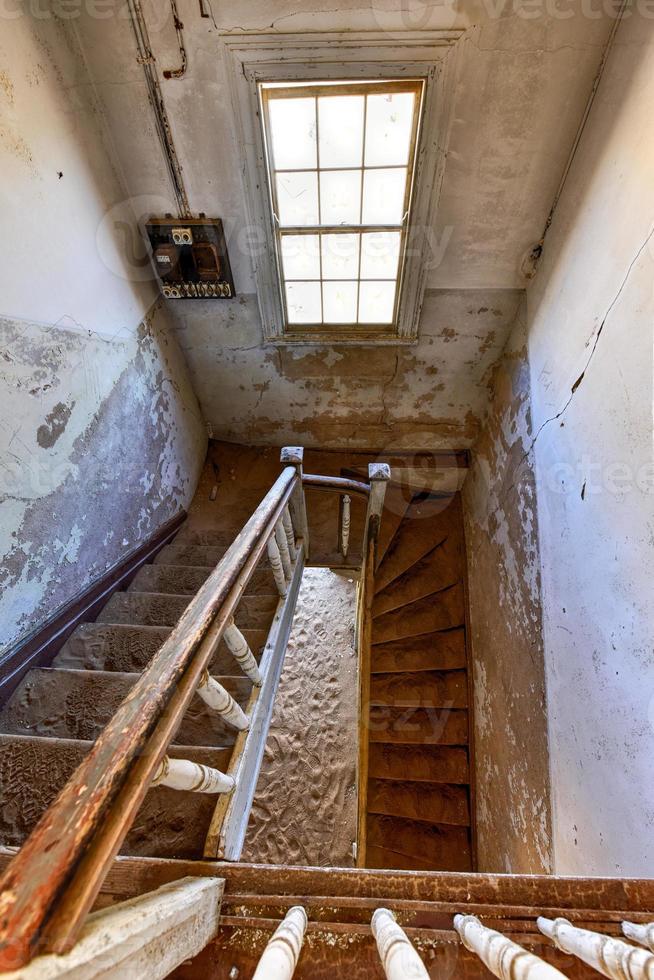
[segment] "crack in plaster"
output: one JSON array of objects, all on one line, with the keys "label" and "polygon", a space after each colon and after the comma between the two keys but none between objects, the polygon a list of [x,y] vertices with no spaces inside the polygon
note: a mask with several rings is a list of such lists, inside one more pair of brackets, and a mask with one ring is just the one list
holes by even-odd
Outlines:
[{"label": "crack in plaster", "polygon": [[[632,260],[627,269],[619,288],[609,306],[595,334],[591,350],[583,370],[572,386],[570,393],[563,407],[554,415],[545,420],[539,427],[528,448],[518,462],[514,470],[514,476],[527,460],[533,451],[542,432],[549,424],[562,418],[572,402],[577,391],[584,380],[597,349],[600,337],[611,313],[616,305],[628,282],[633,269],[654,236],[654,226],[653,226]],[[496,515],[498,510],[503,506],[508,496],[515,488],[517,480],[515,479],[502,495],[491,515]],[[593,340],[593,333],[586,342],[585,347],[589,346]]]}]

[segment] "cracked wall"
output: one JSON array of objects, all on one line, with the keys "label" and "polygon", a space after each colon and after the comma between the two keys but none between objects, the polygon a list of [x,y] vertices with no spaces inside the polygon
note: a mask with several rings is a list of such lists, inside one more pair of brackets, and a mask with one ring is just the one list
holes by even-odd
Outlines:
[{"label": "cracked wall", "polygon": [[528,293],[529,354],[534,418],[533,459],[537,480],[553,804],[554,871],[563,874],[654,875],[654,783],[650,775],[654,729],[654,592],[654,459],[653,455],[654,231],[654,23],[633,15],[622,22],[548,237],[537,277]]},{"label": "cracked wall", "polygon": [[465,515],[474,699],[474,747],[479,871],[540,874],[551,872],[551,815],[539,553],[538,548],[535,477],[528,454],[532,432],[525,310],[523,301],[505,353],[494,374],[492,401],[484,429],[471,455],[471,464],[462,495]]},{"label": "cracked wall", "polygon": [[206,447],[206,432],[182,356],[170,332],[165,310],[152,304],[157,295],[148,280],[139,281],[122,258],[120,228],[103,219],[127,195],[111,155],[99,108],[70,24],[44,12],[44,17],[18,16],[4,19],[0,41],[0,163],[3,175],[3,234],[0,238],[0,395],[2,406],[0,432],[0,648],[35,628],[152,534],[191,500]]}]

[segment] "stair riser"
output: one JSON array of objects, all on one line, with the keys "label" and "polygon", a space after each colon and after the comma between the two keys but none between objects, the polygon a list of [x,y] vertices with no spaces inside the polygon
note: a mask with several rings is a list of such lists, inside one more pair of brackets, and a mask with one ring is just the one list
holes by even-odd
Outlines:
[{"label": "stair riser", "polygon": [[443,707],[466,708],[468,699],[467,676],[465,671],[453,671],[451,672],[427,672],[394,674],[374,674],[371,679],[370,704],[412,707]]},{"label": "stair riser", "polygon": [[464,594],[462,584],[453,587],[436,595],[404,607],[400,610],[384,614],[373,621],[372,636],[373,644],[383,643],[462,626],[465,620]]},{"label": "stair riser", "polygon": [[442,670],[466,669],[467,663],[464,628],[454,630],[421,635],[394,642],[374,645],[371,650],[371,665],[372,673],[407,672]]}]

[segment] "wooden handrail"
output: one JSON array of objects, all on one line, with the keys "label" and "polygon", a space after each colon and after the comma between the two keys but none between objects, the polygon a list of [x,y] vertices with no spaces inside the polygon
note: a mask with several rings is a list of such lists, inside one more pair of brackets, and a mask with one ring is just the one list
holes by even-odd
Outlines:
[{"label": "wooden handrail", "polygon": [[356,493],[369,497],[371,490],[371,486],[367,483],[348,478],[313,474],[303,474],[302,479],[303,486],[312,489],[325,490],[340,493]]},{"label": "wooden handrail", "polygon": [[357,768],[357,792],[358,806],[357,829],[357,867],[365,866],[368,763],[368,738],[370,699],[370,666],[372,631],[372,606],[374,595],[374,580],[379,532],[387,484],[391,476],[390,467],[386,464],[369,464],[370,493],[364,534],[363,557],[357,600],[355,635],[358,658],[358,680],[359,746]]},{"label": "wooden handrail", "polygon": [[[34,954],[47,923],[109,809],[130,774],[130,767],[142,752],[227,597],[247,564],[257,546],[264,546],[298,482],[295,467],[288,466],[283,472],[185,611],[177,625],[113,716],[88,754],[38,823],[0,880],[0,970],[15,969],[26,964]],[[179,719],[194,692],[192,687],[185,701],[178,699]]]}]

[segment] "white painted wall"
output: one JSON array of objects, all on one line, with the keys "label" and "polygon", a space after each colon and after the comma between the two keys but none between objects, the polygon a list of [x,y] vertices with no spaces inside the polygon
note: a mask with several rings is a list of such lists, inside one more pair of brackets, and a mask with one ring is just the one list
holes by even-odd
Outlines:
[{"label": "white painted wall", "polygon": [[153,533],[191,501],[206,448],[206,432],[181,354],[170,331],[165,311],[151,307],[158,294],[151,282],[149,260],[144,266],[134,248],[139,239],[126,191],[105,133],[103,117],[71,23],[54,15],[55,5],[2,5],[0,25],[0,648],[29,632]]},{"label": "white painted wall", "polygon": [[538,276],[528,294],[529,336],[542,573],[553,805],[554,861],[557,874],[654,875],[654,781],[651,774],[654,743],[654,490],[653,444],[654,204],[654,20],[632,15],[622,24],[548,239]]},{"label": "white painted wall", "polygon": [[66,327],[75,326],[112,338],[131,336],[157,294],[139,266],[131,266],[127,260],[135,240],[128,227],[110,220],[117,213],[127,223],[130,213],[122,181],[110,152],[101,111],[70,22],[60,20],[44,6],[45,16],[29,16],[30,4],[17,5],[18,17],[3,17],[0,33],[0,203],[0,312],[7,316]]}]

